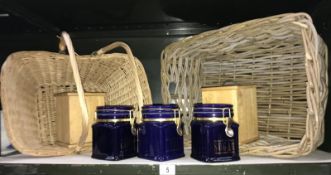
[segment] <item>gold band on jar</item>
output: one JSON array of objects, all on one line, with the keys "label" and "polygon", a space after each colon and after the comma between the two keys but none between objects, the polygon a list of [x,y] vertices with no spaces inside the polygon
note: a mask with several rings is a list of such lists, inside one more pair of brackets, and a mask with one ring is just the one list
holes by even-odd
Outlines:
[{"label": "gold band on jar", "polygon": [[193,120],[200,121],[204,121],[217,122],[221,121],[223,122],[227,122],[228,120],[228,118],[220,117],[193,117]]},{"label": "gold band on jar", "polygon": [[113,123],[122,122],[129,122],[133,119],[128,118],[124,118],[122,119],[97,119],[96,122]]},{"label": "gold band on jar", "polygon": [[171,121],[176,122],[176,118],[147,118],[142,120],[145,122],[167,122]]}]

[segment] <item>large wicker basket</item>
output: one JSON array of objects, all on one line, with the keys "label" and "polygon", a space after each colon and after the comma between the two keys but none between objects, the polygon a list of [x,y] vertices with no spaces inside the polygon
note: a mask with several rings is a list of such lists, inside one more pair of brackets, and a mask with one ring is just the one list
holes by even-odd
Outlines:
[{"label": "large wicker basket", "polygon": [[162,96],[165,103],[173,101],[177,101],[183,110],[186,131],[189,131],[189,124],[191,120],[193,103],[201,102],[201,87],[220,86],[227,84],[246,85],[254,84],[257,86],[258,122],[260,141],[241,146],[241,154],[282,157],[294,157],[308,154],[314,150],[323,142],[324,134],[324,118],[327,100],[328,90],[327,65],[327,48],[323,41],[318,35],[309,15],[302,13],[293,14],[286,14],[253,20],[210,31],[172,43],[164,49],[161,60]]},{"label": "large wicker basket", "polygon": [[[4,114],[5,125],[10,141],[17,150],[25,154],[37,156],[53,156],[69,154],[80,150],[86,138],[88,130],[87,125],[87,110],[83,92],[101,92],[106,93],[105,104],[132,104],[139,110],[143,103],[152,103],[150,90],[145,72],[141,63],[135,58],[134,58],[130,49],[125,43],[117,42],[99,50],[96,54],[83,56],[75,56],[71,41],[68,34],[63,33],[63,38],[68,48],[70,59],[68,55],[61,54],[43,51],[24,51],[11,54],[4,63],[1,72],[1,97]],[[55,144],[55,120],[56,116],[55,99],[54,95],[63,92],[75,92],[78,91],[83,117],[83,128],[82,135],[76,149],[72,149],[60,146]],[[128,54],[117,53],[109,54],[103,54],[117,47],[123,47]]]}]

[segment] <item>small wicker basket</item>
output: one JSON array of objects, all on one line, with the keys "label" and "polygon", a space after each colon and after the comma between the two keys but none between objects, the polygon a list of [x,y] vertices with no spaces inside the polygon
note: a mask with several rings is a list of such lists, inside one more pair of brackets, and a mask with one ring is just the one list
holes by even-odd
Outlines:
[{"label": "small wicker basket", "polygon": [[[106,93],[105,100],[105,104],[123,104],[134,105],[136,109],[136,114],[140,114],[140,107],[145,103],[152,103],[150,90],[145,72],[142,64],[133,56],[129,47],[124,43],[120,42],[116,42],[108,46],[97,51],[96,54],[83,56],[76,56],[69,35],[64,32],[61,39],[68,48],[69,56],[67,55],[43,51],[24,51],[11,54],[4,63],[1,70],[1,97],[4,114],[5,127],[8,133],[9,140],[17,150],[24,154],[36,156],[56,156],[69,154],[80,151],[85,141],[88,130],[87,125],[88,113],[84,96],[84,92],[101,92]],[[55,119],[56,117],[55,94],[66,92],[75,92],[78,91],[83,117],[82,125],[83,129],[79,142],[76,148],[70,148],[56,145]],[[108,54],[103,54],[117,47],[123,47],[127,54],[118,53]]]},{"label": "small wicker basket", "polygon": [[285,158],[306,155],[313,151],[323,142],[324,134],[324,118],[328,93],[327,56],[327,47],[317,33],[310,16],[304,13],[292,13],[253,20],[210,31],[172,43],[163,50],[161,61],[162,95],[164,102],[177,101],[183,110],[186,131],[189,131],[189,124],[191,120],[193,103],[201,102],[201,87],[220,86],[227,84],[246,85],[256,84],[257,89],[258,119],[259,133],[260,137],[259,141],[241,146],[241,154],[281,157]]}]

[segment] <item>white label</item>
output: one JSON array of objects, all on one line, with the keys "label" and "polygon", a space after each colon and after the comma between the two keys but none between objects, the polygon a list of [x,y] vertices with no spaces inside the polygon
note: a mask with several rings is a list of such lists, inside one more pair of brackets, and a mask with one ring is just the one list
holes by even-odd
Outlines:
[{"label": "white label", "polygon": [[175,165],[167,164],[160,164],[159,169],[159,174],[162,175],[174,175],[176,174],[176,170]]}]

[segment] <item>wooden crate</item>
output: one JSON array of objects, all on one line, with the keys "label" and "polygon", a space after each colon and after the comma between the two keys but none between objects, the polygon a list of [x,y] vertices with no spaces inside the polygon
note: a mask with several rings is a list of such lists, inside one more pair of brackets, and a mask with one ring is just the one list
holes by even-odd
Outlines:
[{"label": "wooden crate", "polygon": [[258,134],[257,111],[256,90],[256,86],[223,86],[225,87],[220,87],[202,88],[202,103],[224,103],[233,104],[234,116],[234,120],[239,123],[239,143],[242,144],[248,143],[254,141],[258,139]]},{"label": "wooden crate", "polygon": [[[74,147],[78,142],[80,136],[82,132],[82,117],[81,108],[79,102],[78,93],[62,93],[56,95],[56,143],[62,146],[66,146],[70,148]],[[105,93],[85,93],[85,97],[88,109],[89,115],[89,129],[87,138],[85,143],[85,147],[91,145],[92,141],[92,133],[91,126],[95,119],[95,114],[96,106],[100,106],[105,104],[104,99]]]}]

